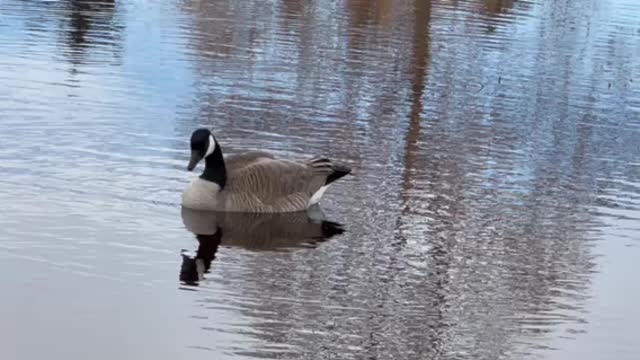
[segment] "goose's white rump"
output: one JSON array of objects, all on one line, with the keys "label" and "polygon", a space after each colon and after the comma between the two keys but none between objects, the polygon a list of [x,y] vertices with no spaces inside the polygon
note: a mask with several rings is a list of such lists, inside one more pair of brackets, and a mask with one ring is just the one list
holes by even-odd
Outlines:
[{"label": "goose's white rump", "polygon": [[321,199],[327,189],[328,189],[329,185],[323,185],[319,190],[314,193],[309,201],[309,205],[307,206],[311,206],[317,204]]}]

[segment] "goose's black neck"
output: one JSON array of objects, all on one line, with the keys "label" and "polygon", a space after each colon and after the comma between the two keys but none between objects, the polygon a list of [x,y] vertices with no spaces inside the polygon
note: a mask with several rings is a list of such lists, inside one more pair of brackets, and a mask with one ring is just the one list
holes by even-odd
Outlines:
[{"label": "goose's black neck", "polygon": [[203,172],[200,177],[205,180],[213,182],[219,185],[221,189],[225,187],[226,181],[226,168],[222,152],[220,147],[217,143],[214,152],[210,155],[205,158],[205,167]]}]

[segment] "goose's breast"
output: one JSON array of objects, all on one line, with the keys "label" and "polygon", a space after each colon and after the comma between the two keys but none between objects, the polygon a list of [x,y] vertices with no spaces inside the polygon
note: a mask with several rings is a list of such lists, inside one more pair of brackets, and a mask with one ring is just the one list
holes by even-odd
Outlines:
[{"label": "goose's breast", "polygon": [[195,178],[184,190],[182,198],[182,206],[193,209],[208,210],[220,210],[219,208],[221,204],[219,197],[220,187],[215,183],[204,180],[200,178]]}]

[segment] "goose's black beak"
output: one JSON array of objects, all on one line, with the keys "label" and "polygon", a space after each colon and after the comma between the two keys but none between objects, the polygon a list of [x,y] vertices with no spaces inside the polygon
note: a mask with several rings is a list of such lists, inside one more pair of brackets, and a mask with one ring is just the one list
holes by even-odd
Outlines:
[{"label": "goose's black beak", "polygon": [[187,169],[188,171],[192,171],[197,165],[202,158],[199,153],[198,151],[192,150],[191,155],[191,156]]}]

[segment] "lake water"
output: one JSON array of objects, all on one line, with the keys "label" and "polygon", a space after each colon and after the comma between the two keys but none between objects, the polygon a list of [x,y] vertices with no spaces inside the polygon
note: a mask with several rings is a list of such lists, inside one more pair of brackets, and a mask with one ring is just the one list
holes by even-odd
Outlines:
[{"label": "lake water", "polygon": [[[640,281],[640,3],[634,0],[441,0],[328,0],[308,1],[156,0],[87,1],[0,0],[0,347],[3,359],[538,359],[639,359]],[[181,191],[194,174],[186,172],[190,133],[199,126],[210,126],[227,153],[262,148],[292,159],[323,154],[350,164],[355,171],[328,190],[321,204],[325,220],[296,216],[233,216],[213,218],[180,210]]]}]

